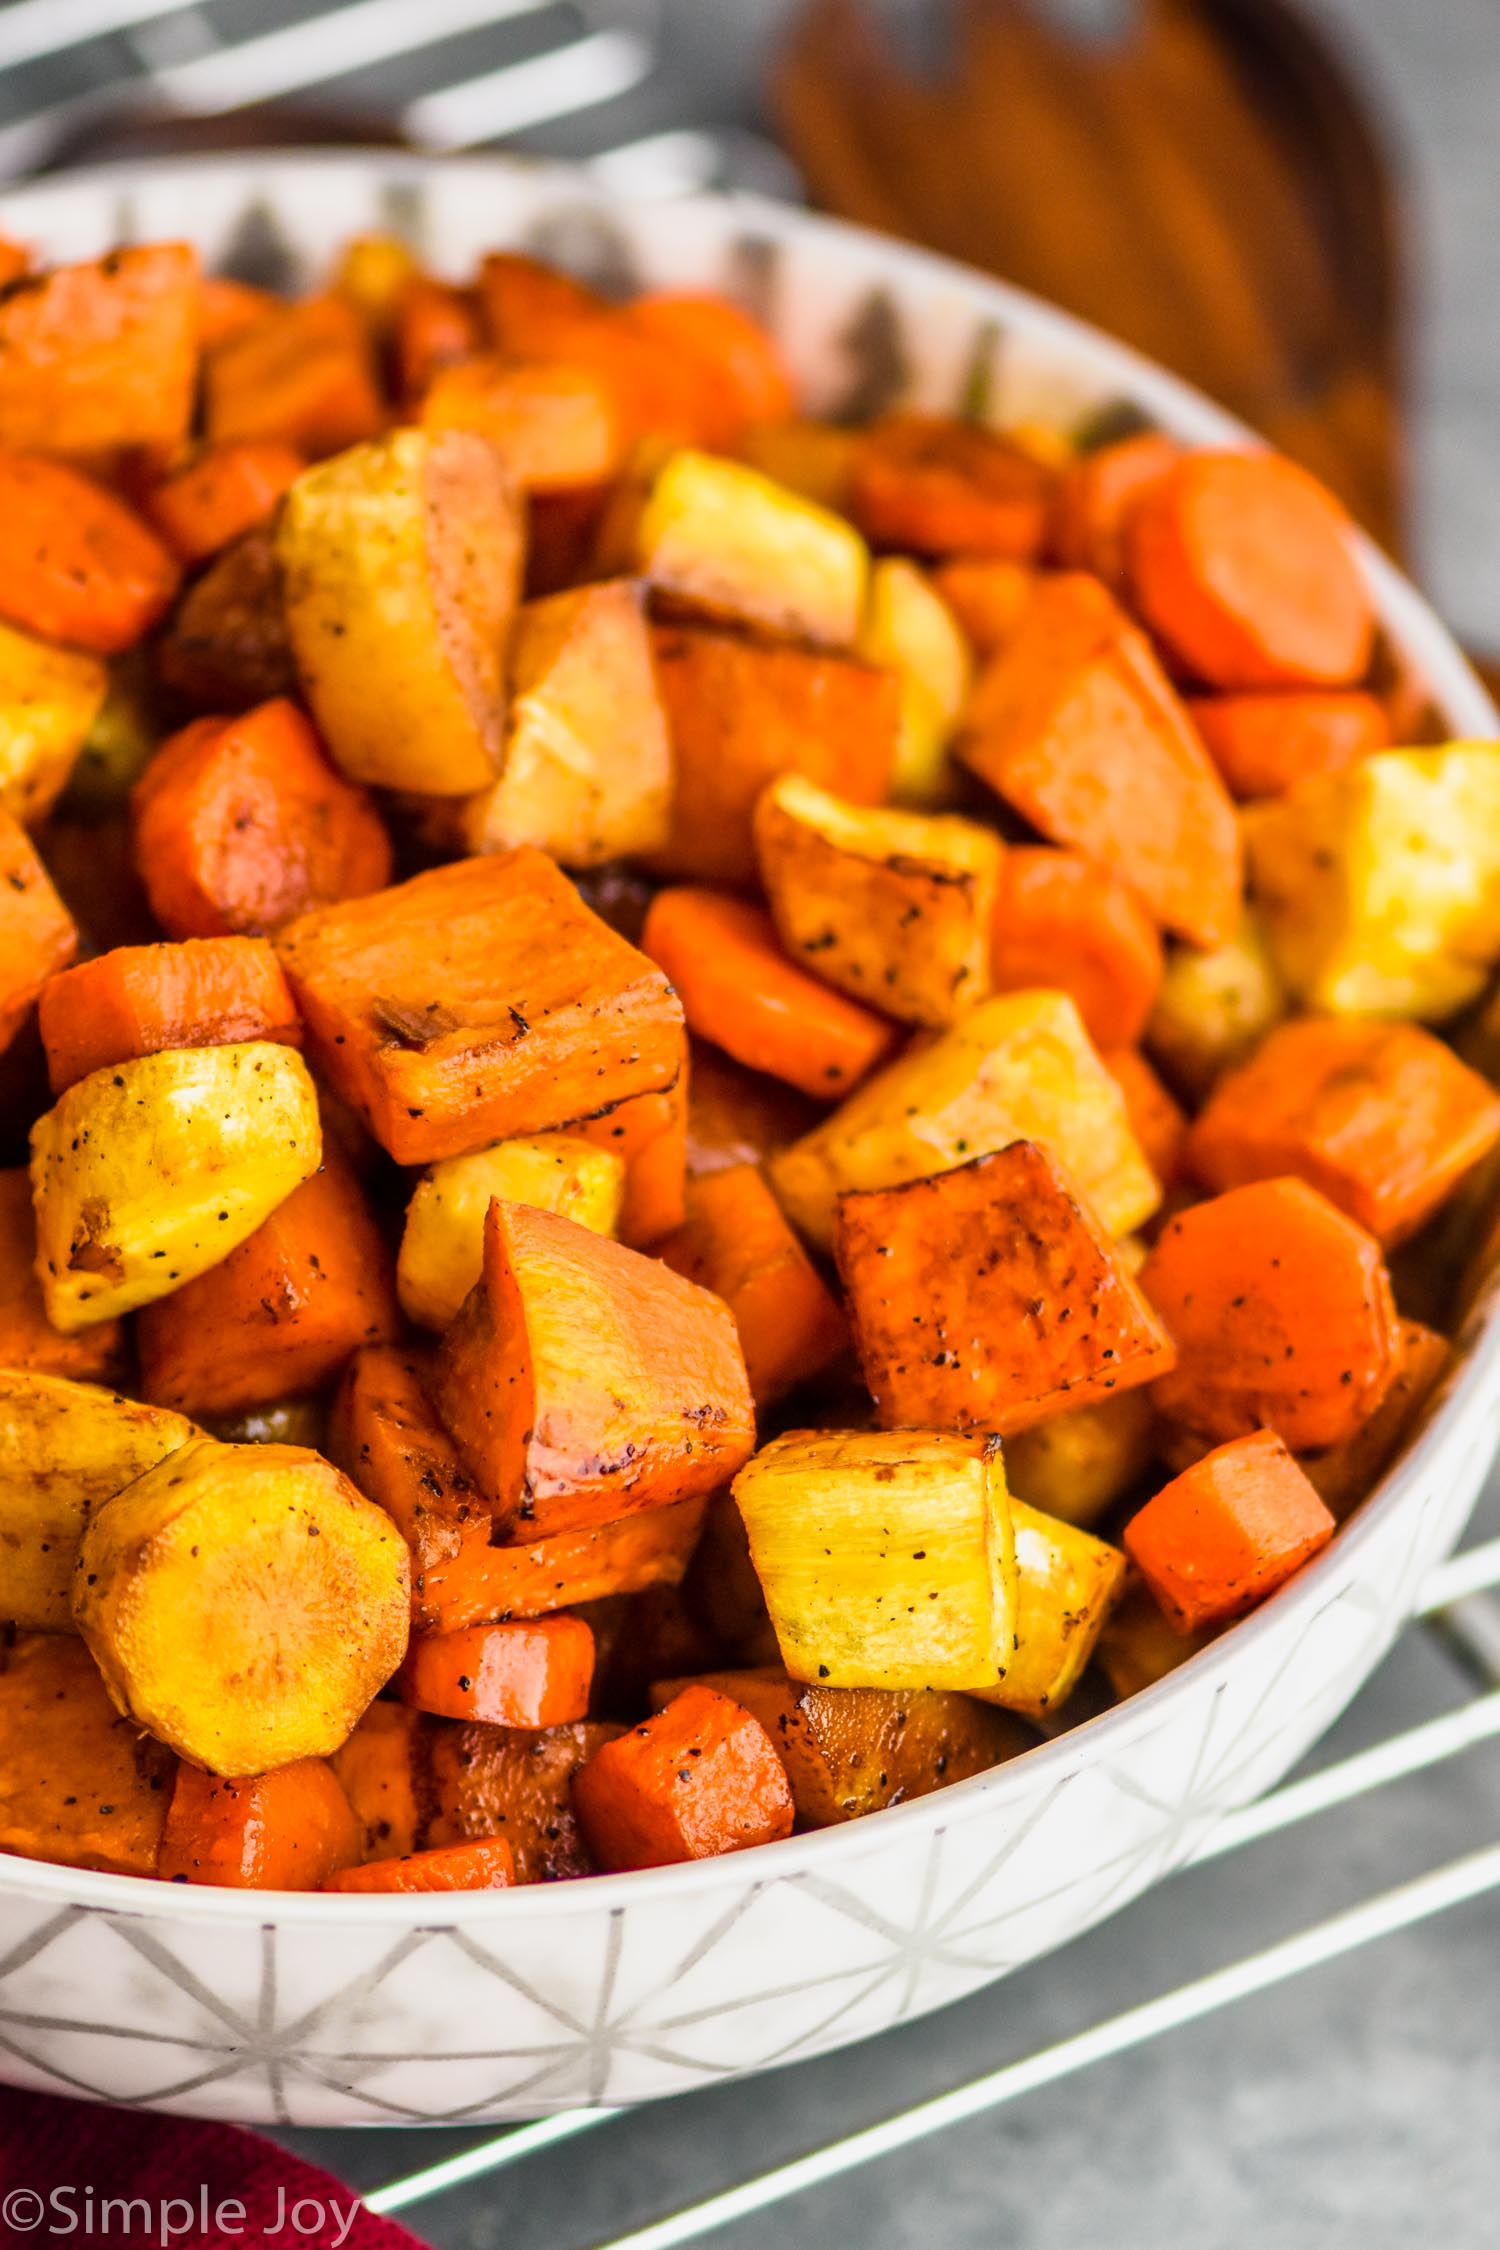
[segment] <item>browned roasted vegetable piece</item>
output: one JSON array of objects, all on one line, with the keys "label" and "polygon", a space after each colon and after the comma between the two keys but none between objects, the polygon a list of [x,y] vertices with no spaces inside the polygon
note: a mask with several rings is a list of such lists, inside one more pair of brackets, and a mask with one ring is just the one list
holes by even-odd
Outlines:
[{"label": "browned roasted vegetable piece", "polygon": [[207,714],[239,712],[296,692],[296,676],[285,626],[279,574],[269,528],[259,526],[228,546],[187,590],[156,649],[156,665],[161,684],[191,710]]},{"label": "browned roasted vegetable piece", "polygon": [[154,1875],[176,1759],[115,1710],[91,1655],[77,1638],[33,1633],[0,1650],[0,1851],[76,1867],[140,1876]]}]

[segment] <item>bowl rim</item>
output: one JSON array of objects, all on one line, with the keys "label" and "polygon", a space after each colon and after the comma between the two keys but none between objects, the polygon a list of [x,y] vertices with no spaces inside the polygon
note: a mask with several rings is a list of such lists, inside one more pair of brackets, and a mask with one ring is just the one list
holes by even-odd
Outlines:
[{"label": "bowl rim", "polygon": [[[864,1858],[898,1835],[936,1831],[1058,1782],[1126,1738],[1150,1732],[1174,1698],[1226,1671],[1249,1644],[1320,1606],[1354,1554],[1419,1494],[1458,1426],[1477,1420],[1500,1377],[1500,1274],[1496,1272],[1454,1338],[1451,1364],[1417,1435],[1325,1549],[1264,1603],[1177,1669],[1131,1697],[997,1767],[871,1816],[706,1860],[494,1891],[406,1895],[234,1890],[81,1869],[0,1852],[0,1897],[19,1895],[61,1907],[255,1928],[284,1924],[406,1929],[590,1915],[680,1897],[686,1886],[753,1893]],[[1085,358],[1155,419],[1193,443],[1262,446],[1266,441],[1191,385],[1107,333],[1019,287],[877,231],[745,192],[704,192],[661,200],[610,195],[582,166],[512,155],[441,157],[400,150],[331,148],[234,152],[130,159],[79,168],[0,189],[0,224],[23,226],[28,205],[214,174],[278,184],[334,171],[401,181],[455,175],[483,184],[557,185],[581,205],[612,213],[670,209],[717,220],[727,233],[740,221],[774,240],[812,241],[834,256],[851,245],[898,280],[952,289],[999,324],[1021,327],[1048,349]],[[1500,737],[1500,712],[1437,613],[1393,562],[1362,532],[1358,537],[1382,621],[1402,648],[1415,655],[1433,699],[1455,722],[1455,739]]]}]

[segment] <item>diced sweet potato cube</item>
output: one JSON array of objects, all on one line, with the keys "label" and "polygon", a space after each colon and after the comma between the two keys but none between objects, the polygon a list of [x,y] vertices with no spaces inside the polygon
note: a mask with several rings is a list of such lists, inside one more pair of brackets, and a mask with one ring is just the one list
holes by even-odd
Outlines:
[{"label": "diced sweet potato cube", "polygon": [[486,1223],[484,1274],[439,1348],[434,1400],[503,1526],[524,1539],[542,1537],[707,1493],[729,1480],[754,1448],[754,1411],[733,1316],[723,1302],[660,1264],[551,1213],[494,1202]]},{"label": "diced sweet potato cube", "polygon": [[1137,893],[1160,925],[1200,945],[1213,945],[1231,935],[1240,911],[1241,864],[1238,828],[1231,800],[1147,642],[1096,579],[1065,573],[1042,584],[1008,647],[981,677],[959,738],[958,753],[974,772],[1052,841],[1073,848],[1114,872]]},{"label": "diced sweet potato cube", "polygon": [[699,1536],[704,1503],[694,1499],[522,1544],[496,1544],[492,1514],[425,1396],[418,1362],[395,1347],[373,1345],[354,1356],[339,1396],[330,1448],[352,1481],[394,1519],[411,1549],[413,1630],[443,1635],[468,1626],[536,1616],[681,1580]]},{"label": "diced sweet potato cube", "polygon": [[321,1169],[283,1201],[265,1222],[220,1263],[142,1311],[136,1328],[144,1397],[201,1416],[224,1416],[321,1388],[336,1377],[357,1347],[392,1337],[400,1326],[389,1253],[356,1177],[330,1150]]},{"label": "diced sweet potato cube", "polygon": [[65,1865],[139,1876],[154,1876],[176,1759],[115,1709],[92,1657],[78,1638],[51,1633],[26,1635],[0,1651],[0,1851]]},{"label": "diced sweet potato cube", "polygon": [[291,701],[275,700],[235,720],[197,720],[162,747],[137,784],[131,802],[137,856],[155,916],[170,935],[180,938],[266,933],[315,908],[382,888],[392,872],[390,840],[371,800],[332,766],[307,720]]},{"label": "diced sweet potato cube", "polygon": [[61,266],[11,284],[0,299],[0,444],[84,458],[136,447],[172,450],[187,436],[193,413],[198,363],[200,278],[196,251],[184,243],[156,243],[116,249],[101,259]]},{"label": "diced sweet potato cube", "polygon": [[835,1688],[792,1680],[778,1667],[708,1673],[697,1682],[669,1681],[652,1690],[652,1707],[662,1709],[691,1683],[725,1695],[751,1713],[770,1735],[788,1775],[798,1820],[806,1827],[835,1825],[929,1793],[985,1770],[1029,1748],[1032,1739],[1026,1730],[1000,1711],[984,1708],[972,1698],[944,1691]]},{"label": "diced sweet potato cube", "polygon": [[259,937],[231,936],[117,948],[50,978],[39,1001],[39,1021],[54,1096],[95,1071],[160,1050],[266,1040],[300,1047],[303,1031],[281,968],[270,946]]},{"label": "diced sweet potato cube", "polygon": [[682,1012],[662,973],[589,911],[552,861],[532,848],[435,869],[387,891],[308,914],[279,933],[277,943],[321,1069],[397,1162],[416,1165],[558,1126],[632,1096],[669,1087],[679,1068]]},{"label": "diced sweet potato cube", "polygon": [[0,1050],[7,1046],[20,1029],[48,978],[71,961],[78,947],[78,931],[24,831],[9,812],[0,805]]},{"label": "diced sweet potato cube", "polygon": [[1143,1032],[1163,977],[1163,950],[1157,930],[1135,892],[1126,883],[1076,852],[1021,845],[1006,852],[999,874],[991,928],[990,971],[995,990],[1014,991],[1045,985],[1070,992],[1091,1039],[1102,1048],[1130,1046]]},{"label": "diced sweet potato cube", "polygon": [[393,1686],[397,1696],[417,1707],[446,1718],[533,1729],[571,1723],[587,1716],[594,1663],[593,1633],[582,1618],[558,1613],[535,1619],[478,1624],[414,1637]]},{"label": "diced sweet potato cube", "polygon": [[1282,794],[1306,774],[1336,771],[1386,746],[1392,737],[1386,711],[1376,696],[1357,690],[1315,692],[1286,692],[1188,698],[1186,708],[1229,789],[1237,799],[1258,799]]},{"label": "diced sweet potato cube", "polygon": [[374,436],[384,419],[366,327],[352,304],[330,294],[286,304],[277,302],[261,318],[218,342],[204,357],[205,426],[211,443],[270,438],[296,445],[312,456],[333,454]]},{"label": "diced sweet potato cube", "polygon": [[568,1124],[567,1136],[619,1157],[625,1165],[624,1190],[615,1233],[631,1247],[650,1249],[682,1222],[685,1214],[689,1086],[688,1040],[684,1031],[680,1039],[680,1064],[674,1082],[663,1091],[635,1096]]},{"label": "diced sweet potato cube", "polygon": [[186,1765],[180,1765],[163,1833],[158,1871],[162,1880],[258,1890],[315,1890],[359,1857],[360,1829],[350,1802],[331,1766],[323,1758],[309,1757],[251,1779],[223,1779]]},{"label": "diced sweet potato cube", "polygon": [[133,646],[164,615],[177,589],[180,573],[174,558],[143,522],[113,493],[62,463],[34,454],[0,451],[0,615],[22,630],[100,656],[116,655]]},{"label": "diced sweet potato cube", "polygon": [[848,1330],[843,1313],[793,1233],[757,1167],[742,1164],[694,1182],[688,1191],[686,1223],[658,1245],[658,1255],[675,1271],[724,1299],[734,1316],[755,1401],[762,1409],[818,1372],[848,1344]]},{"label": "diced sweet potato cube", "polygon": [[950,418],[904,414],[877,423],[864,434],[851,464],[849,513],[877,546],[936,556],[961,554],[1027,561],[1038,555],[1047,530],[1053,479],[1033,457],[993,432]]},{"label": "diced sweet potato cube", "polygon": [[1130,1520],[1124,1532],[1126,1550],[1168,1619],[1179,1631],[1189,1632],[1242,1615],[1275,1590],[1332,1538],[1336,1522],[1277,1434],[1263,1429],[1220,1446],[1167,1485]]},{"label": "diced sweet potato cube", "polygon": [[518,364],[497,356],[479,356],[461,360],[436,372],[423,397],[420,421],[428,429],[467,429],[493,444],[517,485],[526,491],[552,492],[591,487],[613,480],[625,465],[626,448],[615,387],[595,368],[562,364]]},{"label": "diced sweet potato cube", "polygon": [[798,772],[854,805],[879,805],[886,795],[897,753],[901,721],[901,686],[895,674],[845,658],[784,644],[758,642],[712,627],[672,623],[657,626],[652,636],[657,676],[668,719],[676,777],[669,839],[657,862],[669,872],[741,884],[754,880],[753,810],[764,786],[781,773]]},{"label": "diced sweet potato cube", "polygon": [[830,1117],[769,1161],[771,1183],[793,1222],[816,1244],[831,1241],[837,1196],[847,1190],[895,1187],[1025,1138],[1051,1148],[1076,1179],[1089,1205],[1113,1234],[1127,1234],[1155,1211],[1161,1196],[1130,1127],[1122,1094],[1087,1040],[1071,998],[1055,990],[993,996],[935,1039],[914,1046],[855,1091]]},{"label": "diced sweet potato cube", "polygon": [[1083,1204],[1071,1179],[1047,1150],[1020,1142],[929,1178],[840,1198],[833,1245],[849,1303],[861,1366],[882,1426],[1009,1433],[1163,1374],[1174,1362],[1170,1340],[1132,1280],[1108,1234]]},{"label": "diced sweet potato cube", "polygon": [[200,564],[250,530],[269,521],[279,500],[306,467],[300,452],[276,440],[247,440],[210,449],[145,494],[144,510],[181,561],[189,565]]},{"label": "diced sweet potato cube", "polygon": [[688,1687],[659,1714],[599,1749],[574,1777],[574,1801],[591,1852],[603,1867],[614,1870],[664,1865],[699,1859],[778,1840],[790,1834],[795,1812],[787,1775],[767,1730],[747,1710],[709,1688]]},{"label": "diced sweet potato cube", "polygon": [[335,1894],[397,1894],[485,1890],[510,1887],[515,1882],[514,1859],[509,1844],[503,1836],[367,1862],[328,1878],[322,1889]]},{"label": "diced sweet potato cube", "polygon": [[1275,1179],[1239,1187],[1170,1219],[1147,1259],[1139,1283],[1178,1346],[1177,1366],[1154,1385],[1153,1398],[1163,1415],[1213,1444],[1268,1426],[1295,1450],[1341,1444],[1373,1414],[1392,1383],[1399,1363],[1399,1333],[1390,1283],[1376,1240],[1299,1179]]},{"label": "diced sweet potato cube", "polygon": [[1416,1231],[1500,1138],[1500,1096],[1436,1037],[1415,1025],[1335,1018],[1294,1020],[1275,1028],[1248,1061],[1220,1080],[1189,1136],[1188,1159],[1198,1178],[1217,1191],[1290,1173],[1309,1182],[1389,1248]]}]

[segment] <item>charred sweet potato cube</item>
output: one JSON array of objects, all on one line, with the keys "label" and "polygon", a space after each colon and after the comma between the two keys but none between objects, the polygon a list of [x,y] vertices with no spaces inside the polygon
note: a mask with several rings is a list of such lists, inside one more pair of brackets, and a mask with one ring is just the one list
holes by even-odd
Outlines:
[{"label": "charred sweet potato cube", "polygon": [[[696,1683],[724,1695],[751,1713],[770,1735],[788,1775],[798,1821],[809,1828],[834,1825],[931,1792],[988,1769],[1030,1747],[1032,1737],[1010,1717],[962,1695],[942,1691],[838,1688],[792,1680],[778,1667],[708,1673]],[[653,1708],[661,1709],[691,1683],[680,1680],[662,1683],[652,1691]]]},{"label": "charred sweet potato cube", "polygon": [[315,1890],[359,1858],[361,1830],[348,1798],[329,1763],[311,1756],[250,1779],[224,1779],[184,1764],[179,1768],[165,1824],[157,1872],[162,1880],[257,1890]]},{"label": "charred sweet potato cube", "polygon": [[121,1874],[154,1876],[176,1759],[114,1708],[92,1656],[77,1638],[51,1633],[26,1635],[0,1651],[0,1850],[22,1857]]},{"label": "charred sweet potato cube", "polygon": [[756,1405],[762,1409],[819,1371],[848,1344],[848,1329],[842,1311],[789,1226],[758,1168],[743,1164],[696,1181],[688,1189],[686,1222],[658,1245],[658,1254],[669,1267],[723,1299],[734,1316]]},{"label": "charred sweet potato cube", "polygon": [[119,248],[98,259],[54,268],[11,283],[0,298],[0,443],[57,455],[97,457],[125,448],[174,449],[188,435],[193,413],[198,368],[200,279],[196,251],[187,244],[162,242]]},{"label": "charred sweet potato cube", "polygon": [[771,1738],[752,1713],[713,1690],[697,1684],[684,1690],[664,1710],[595,1752],[573,1779],[574,1802],[591,1852],[603,1868],[614,1870],[674,1864],[779,1840],[792,1832],[794,1809],[790,1785]]},{"label": "charred sweet potato cube", "polygon": [[397,1163],[421,1164],[562,1125],[637,1094],[666,1089],[679,1072],[681,1009],[661,972],[587,909],[552,860],[532,848],[434,869],[392,889],[306,915],[278,933],[277,944],[320,1067]]},{"label": "charred sweet potato cube", "polygon": [[586,1720],[539,1731],[429,1721],[426,1738],[425,1800],[432,1808],[421,1839],[428,1848],[501,1835],[511,1844],[518,1883],[558,1880],[591,1872],[593,1865],[573,1803],[571,1783],[580,1766],[622,1731],[611,1723]]},{"label": "charred sweet potato cube", "polygon": [[400,1325],[389,1252],[357,1179],[343,1160],[329,1150],[319,1171],[301,1185],[225,1260],[142,1311],[136,1328],[142,1390],[148,1399],[202,1416],[227,1416],[321,1388],[337,1377],[356,1348],[395,1336]]},{"label": "charred sweet potato cube", "polygon": [[992,1432],[1006,1436],[1065,1410],[1147,1382],[1173,1365],[1172,1344],[1128,1272],[1114,1243],[1082,1201],[1070,1177],[1046,1149],[1018,1140],[1003,1149],[929,1178],[841,1197],[833,1245],[849,1304],[861,1366],[882,1426]]},{"label": "charred sweet potato cube", "polygon": [[531,1540],[706,1494],[730,1479],[754,1448],[754,1410],[734,1319],[725,1303],[657,1262],[547,1211],[495,1202],[487,1217],[483,1275],[438,1349],[434,1401],[506,1532]]},{"label": "charred sweet potato cube", "polygon": [[340,1391],[330,1443],[334,1456],[357,1487],[386,1510],[401,1530],[411,1552],[413,1629],[443,1635],[463,1627],[528,1617],[681,1581],[704,1520],[702,1501],[685,1501],[523,1544],[496,1544],[491,1512],[426,1397],[419,1362],[394,1346],[370,1346],[355,1355]]},{"label": "charred sweet potato cube", "polygon": [[673,622],[658,625],[652,634],[657,677],[668,720],[675,774],[670,834],[656,861],[666,872],[739,884],[753,882],[756,864],[752,830],[754,808],[764,786],[782,773],[798,772],[853,805],[883,803],[894,768],[901,726],[901,687],[895,674],[850,659],[789,644],[754,641],[725,630]]},{"label": "charred sweet potato cube", "polygon": [[1249,1060],[1221,1078],[1188,1138],[1188,1162],[1199,1179],[1217,1191],[1289,1173],[1307,1181],[1390,1248],[1417,1230],[1500,1137],[1500,1095],[1435,1036],[1413,1024],[1310,1018],[1276,1026]]},{"label": "charred sweet potato cube", "polygon": [[367,794],[347,781],[330,763],[306,718],[290,701],[279,698],[235,720],[196,720],[157,752],[132,794],[136,856],[157,921],[176,938],[265,934],[311,909],[382,888],[391,878],[391,845],[384,826]]},{"label": "charred sweet potato cube", "polygon": [[1389,1277],[1375,1239],[1299,1178],[1254,1182],[1194,1206],[1168,1221],[1142,1269],[1139,1284],[1178,1346],[1177,1366],[1153,1385],[1153,1400],[1164,1417],[1212,1445],[1268,1427],[1295,1450],[1337,1445],[1352,1437],[1379,1407],[1399,1366],[1399,1330]]},{"label": "charred sweet potato cube", "polygon": [[1198,945],[1215,945],[1232,934],[1240,911],[1241,863],[1239,832],[1232,802],[1148,643],[1098,582],[1080,574],[1061,574],[1041,585],[1008,646],[984,673],[970,704],[957,752],[975,773],[1047,837],[1100,863],[1134,889],[1160,925]]}]

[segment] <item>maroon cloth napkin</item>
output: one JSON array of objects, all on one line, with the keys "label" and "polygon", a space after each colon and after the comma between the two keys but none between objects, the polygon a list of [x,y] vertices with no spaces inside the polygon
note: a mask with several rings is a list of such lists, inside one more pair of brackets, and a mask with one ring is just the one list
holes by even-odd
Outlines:
[{"label": "maroon cloth napkin", "polygon": [[144,2114],[0,2088],[0,2242],[6,2250],[48,2250],[63,2242],[98,2250],[328,2250],[422,2250],[415,2238],[395,2222],[368,2213],[353,2192],[329,2175],[238,2126]]}]

